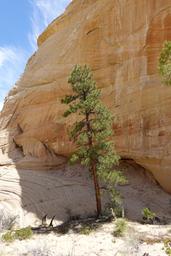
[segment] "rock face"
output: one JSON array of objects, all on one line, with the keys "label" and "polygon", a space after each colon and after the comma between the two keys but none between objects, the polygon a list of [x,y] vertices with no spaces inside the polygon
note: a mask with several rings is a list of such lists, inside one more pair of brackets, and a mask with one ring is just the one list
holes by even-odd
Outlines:
[{"label": "rock face", "polygon": [[171,89],[162,85],[157,69],[157,61],[164,40],[171,40],[171,5],[170,0],[144,0],[140,1],[134,0],[74,0],[66,10],[64,14],[52,22],[38,39],[39,50],[29,59],[23,75],[11,91],[6,99],[3,110],[0,115],[0,157],[1,165],[15,163],[17,168],[50,168],[64,163],[66,157],[74,149],[68,139],[67,130],[73,119],[65,120],[62,116],[65,107],[60,103],[62,96],[70,93],[70,89],[67,83],[68,76],[75,64],[87,64],[92,68],[97,84],[102,90],[102,97],[104,101],[116,116],[117,121],[114,125],[116,147],[121,157],[134,159],[138,163],[153,173],[156,179],[167,191],[171,193]]}]

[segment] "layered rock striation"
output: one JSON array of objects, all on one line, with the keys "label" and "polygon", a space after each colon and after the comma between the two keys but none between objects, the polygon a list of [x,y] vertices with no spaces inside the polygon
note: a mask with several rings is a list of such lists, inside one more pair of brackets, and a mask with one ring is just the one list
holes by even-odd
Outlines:
[{"label": "layered rock striation", "polygon": [[170,0],[144,0],[140,1],[134,0],[73,0],[62,15],[51,23],[38,39],[38,49],[28,62],[21,78],[9,93],[5,101],[4,107],[0,115],[0,164],[5,165],[14,163],[17,168],[51,168],[55,166],[64,164],[68,155],[73,151],[73,145],[68,141],[67,130],[73,121],[72,117],[66,120],[62,116],[65,107],[61,104],[61,98],[71,92],[67,82],[68,76],[75,64],[87,64],[91,67],[98,86],[102,91],[102,99],[116,116],[116,123],[114,123],[116,149],[123,158],[133,159],[152,173],[165,190],[171,193],[171,88],[162,85],[157,68],[158,57],[164,41],[171,40],[171,5]]}]

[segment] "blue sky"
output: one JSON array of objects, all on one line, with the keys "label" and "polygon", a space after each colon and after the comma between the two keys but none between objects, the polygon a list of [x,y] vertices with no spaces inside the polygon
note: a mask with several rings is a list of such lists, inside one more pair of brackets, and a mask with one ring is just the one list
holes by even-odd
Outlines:
[{"label": "blue sky", "polygon": [[0,0],[0,110],[1,110],[3,103],[4,98],[7,94],[10,89],[15,83],[23,72],[27,60],[33,53],[37,48],[36,41],[38,36],[52,20],[61,14],[64,10],[71,0]]}]

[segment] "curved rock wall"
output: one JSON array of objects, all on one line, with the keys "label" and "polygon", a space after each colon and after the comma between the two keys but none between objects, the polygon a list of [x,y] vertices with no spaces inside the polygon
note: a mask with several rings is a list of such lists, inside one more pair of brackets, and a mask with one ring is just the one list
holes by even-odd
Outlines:
[{"label": "curved rock wall", "polygon": [[65,120],[62,116],[65,107],[59,102],[63,96],[71,92],[67,82],[68,75],[75,64],[87,64],[92,68],[97,84],[102,90],[102,97],[104,101],[116,116],[117,121],[114,125],[116,147],[121,157],[131,158],[152,172],[157,180],[167,191],[171,192],[171,137],[170,133],[171,127],[171,89],[162,85],[157,70],[157,61],[163,42],[167,39],[171,39],[171,5],[170,0],[119,0],[74,0],[60,17],[52,22],[46,30],[40,36],[38,40],[39,49],[28,61],[23,75],[11,91],[6,99],[3,110],[0,115],[0,154],[1,164],[8,164],[15,163],[16,167],[31,168],[50,168],[54,166],[63,164],[67,155],[74,149],[68,139],[67,130],[73,119]]}]

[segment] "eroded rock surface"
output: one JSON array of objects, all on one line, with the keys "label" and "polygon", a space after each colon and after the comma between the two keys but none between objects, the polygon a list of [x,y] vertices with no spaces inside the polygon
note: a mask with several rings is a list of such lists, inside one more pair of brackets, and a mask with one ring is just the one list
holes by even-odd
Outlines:
[{"label": "eroded rock surface", "polygon": [[[49,224],[52,217],[55,216],[55,225],[74,217],[85,217],[94,215],[96,210],[95,195],[92,181],[88,171],[79,166],[66,166],[56,170],[47,171],[25,170],[17,170],[11,167],[0,167],[0,232],[4,225],[8,226],[11,219],[14,220],[13,225],[22,227],[30,225],[37,226],[41,223],[40,220],[47,214]],[[161,224],[165,223],[170,224],[171,222],[170,195],[163,191],[154,181],[154,179],[149,179],[149,173],[145,171],[142,167],[138,166],[134,163],[130,162],[122,162],[118,169],[122,169],[128,181],[126,185],[118,186],[118,187],[123,199],[123,206],[125,210],[126,218],[132,221],[142,221],[142,209],[147,207],[156,213],[160,220]],[[103,210],[108,206],[109,200],[109,194],[103,185],[102,188],[102,202]]]},{"label": "eroded rock surface", "polygon": [[64,14],[52,22],[38,39],[39,50],[29,59],[23,75],[11,91],[6,99],[3,110],[0,115],[0,156],[1,166],[13,163],[18,167],[29,168],[50,168],[54,166],[61,165],[65,162],[65,158],[74,149],[68,139],[67,130],[73,119],[65,120],[62,116],[65,107],[60,103],[62,97],[71,92],[67,82],[68,75],[75,64],[88,64],[92,69],[98,85],[102,90],[102,98],[117,118],[117,122],[114,126],[116,146],[117,150],[122,157],[131,158],[153,173],[156,179],[167,191],[171,192],[171,119],[170,115],[171,107],[171,89],[162,85],[157,70],[157,61],[163,42],[167,39],[171,39],[171,5],[170,0],[144,0],[140,1],[132,0],[112,0],[74,0],[66,10]]}]

